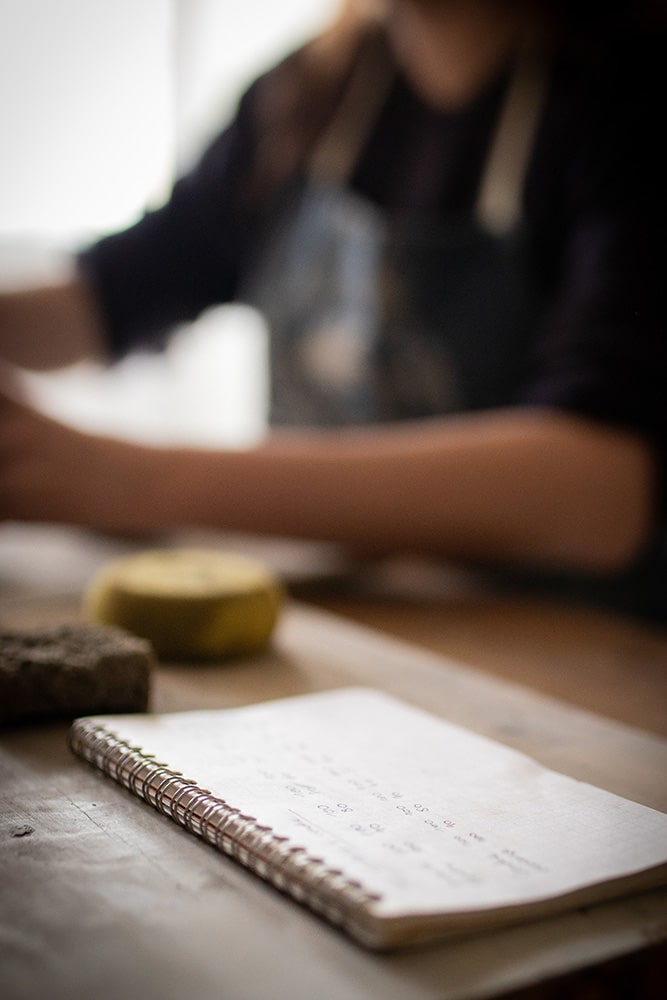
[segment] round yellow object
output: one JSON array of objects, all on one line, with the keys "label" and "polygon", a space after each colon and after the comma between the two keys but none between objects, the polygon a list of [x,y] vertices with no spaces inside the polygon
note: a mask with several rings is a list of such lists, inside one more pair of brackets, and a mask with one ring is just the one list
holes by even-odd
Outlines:
[{"label": "round yellow object", "polygon": [[92,619],[103,624],[117,625],[136,635],[149,640],[159,658],[175,660],[209,660],[249,654],[260,650],[268,644],[277,620],[283,596],[282,586],[274,574],[259,562],[236,554],[206,550],[176,549],[147,551],[118,559],[106,565],[95,575],[84,596],[84,609]]}]

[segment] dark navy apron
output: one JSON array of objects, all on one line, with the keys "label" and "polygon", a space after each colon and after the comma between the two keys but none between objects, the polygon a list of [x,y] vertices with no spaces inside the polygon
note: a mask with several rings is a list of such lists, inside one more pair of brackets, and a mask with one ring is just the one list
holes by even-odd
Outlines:
[{"label": "dark navy apron", "polygon": [[374,49],[359,63],[332,124],[314,153],[309,172],[281,193],[277,211],[243,297],[261,310],[270,325],[271,425],[336,426],[415,418],[512,404],[518,397],[541,307],[531,279],[528,236],[520,214],[521,194],[541,102],[532,60],[520,60],[506,96],[478,194],[475,216],[436,221],[423,217],[397,220],[344,185],[392,80],[393,71],[388,53]]}]

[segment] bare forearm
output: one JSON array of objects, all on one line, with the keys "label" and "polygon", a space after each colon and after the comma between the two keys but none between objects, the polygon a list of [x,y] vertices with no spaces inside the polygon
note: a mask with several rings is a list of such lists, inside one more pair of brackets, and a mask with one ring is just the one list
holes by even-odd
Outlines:
[{"label": "bare forearm", "polygon": [[[460,558],[599,570],[613,569],[632,557],[643,543],[651,520],[652,462],[647,449],[635,439],[558,414],[519,411],[489,416],[469,417],[407,427],[344,433],[278,436],[262,449],[237,453],[191,452],[173,456],[174,520],[229,528],[339,541],[362,547],[424,549]],[[178,466],[188,470],[180,489],[176,484]]]},{"label": "bare forearm", "polygon": [[277,434],[261,447],[243,451],[155,448],[81,433],[33,412],[7,397],[0,409],[0,518],[76,522],[96,529],[142,533],[188,525],[335,541],[368,550],[425,550],[463,559],[598,571],[618,569],[638,552],[652,524],[653,460],[649,450],[639,439],[556,413],[520,410],[439,420],[419,424],[345,431]]},{"label": "bare forearm", "polygon": [[85,283],[77,279],[60,284],[2,293],[0,297],[0,358],[24,368],[41,371],[63,367],[83,359],[101,359],[103,355],[101,323],[92,293]]}]

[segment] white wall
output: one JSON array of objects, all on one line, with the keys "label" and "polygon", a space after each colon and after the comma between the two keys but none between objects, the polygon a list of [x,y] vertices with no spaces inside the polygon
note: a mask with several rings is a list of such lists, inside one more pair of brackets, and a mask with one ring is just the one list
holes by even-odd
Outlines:
[{"label": "white wall", "polygon": [[174,156],[171,99],[170,4],[160,0],[0,0],[0,134],[2,138],[2,182],[0,186],[0,232],[2,236],[45,237],[64,240],[129,222],[164,184]]},{"label": "white wall", "polygon": [[[127,225],[167,194],[174,172],[191,162],[200,147],[232,112],[238,95],[253,76],[327,21],[337,6],[337,0],[0,0],[0,134],[2,141],[0,200],[0,285],[50,272],[52,257],[37,250],[45,244],[72,247],[100,233]],[[39,405],[74,424],[150,440],[241,441],[262,432],[265,386],[263,333],[254,314],[235,308],[210,313],[186,335],[179,335],[166,357],[133,359],[109,374],[78,367],[59,376],[30,378]]]},{"label": "white wall", "polygon": [[176,162],[191,159],[202,142],[231,114],[239,91],[255,74],[324,22],[336,6],[334,0],[91,0],[0,0],[0,134],[2,141],[0,200],[0,236],[42,234],[66,239],[121,226],[135,218],[147,204],[163,196]]},{"label": "white wall", "polygon": [[175,117],[178,161],[188,163],[196,151],[217,128],[219,121],[230,115],[240,90],[284,53],[315,32],[331,18],[339,5],[339,0],[177,0],[175,5],[176,65]]}]

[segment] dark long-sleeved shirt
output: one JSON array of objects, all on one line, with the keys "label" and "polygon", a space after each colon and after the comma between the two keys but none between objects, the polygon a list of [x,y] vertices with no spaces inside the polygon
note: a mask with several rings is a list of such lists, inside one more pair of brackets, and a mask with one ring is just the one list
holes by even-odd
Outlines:
[{"label": "dark long-sleeved shirt", "polygon": [[[667,457],[666,307],[663,294],[665,201],[661,188],[666,172],[657,135],[661,106],[658,65],[652,50],[627,47],[621,63],[616,52],[596,59],[569,52],[554,59],[539,128],[523,191],[523,211],[533,233],[533,264],[548,307],[535,340],[535,361],[519,402],[562,409],[641,433],[654,447],[663,475]],[[195,318],[205,307],[237,298],[276,191],[305,168],[308,153],[328,122],[343,81],[318,86],[312,58],[306,46],[256,81],[241,100],[236,117],[212,143],[193,170],[176,183],[169,201],[124,232],[108,236],[81,254],[81,266],[97,293],[107,327],[110,351],[118,356],[143,344],[159,343],[175,324]],[[470,215],[508,77],[503,72],[466,108],[453,112],[430,108],[398,71],[348,181],[352,188],[382,207],[390,218],[416,214],[435,219]],[[663,490],[657,501],[661,525],[667,515]]]}]

